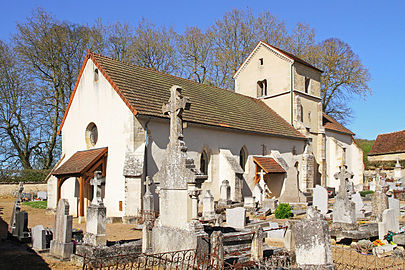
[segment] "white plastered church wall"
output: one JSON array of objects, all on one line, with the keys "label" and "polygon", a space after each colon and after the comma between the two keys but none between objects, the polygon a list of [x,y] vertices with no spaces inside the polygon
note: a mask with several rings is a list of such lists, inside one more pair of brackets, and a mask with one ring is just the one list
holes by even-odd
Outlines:
[{"label": "white plastered church wall", "polygon": [[327,179],[328,187],[333,187],[337,191],[339,187],[339,181],[334,178],[335,173],[339,172],[339,166],[346,164],[348,167],[348,171],[354,174],[352,181],[354,185],[357,185],[363,183],[363,174],[364,170],[363,157],[362,150],[354,143],[351,135],[344,134],[327,130],[326,133],[326,153],[328,162],[327,165]]},{"label": "white plastered church wall", "polygon": [[[242,132],[192,124],[188,124],[188,127],[183,130],[184,140],[188,149],[187,153],[190,158],[193,158],[197,168],[200,166],[200,156],[203,149],[208,149],[210,153],[208,171],[208,179],[203,185],[204,190],[209,189],[216,200],[219,200],[220,192],[220,186],[223,180],[228,180],[229,172],[227,172],[220,167],[221,162],[220,153],[221,149],[231,152],[235,159],[239,162],[239,154],[242,147],[245,146],[247,150],[248,158],[245,168],[244,179],[244,186],[242,189],[243,196],[252,196],[252,191],[254,188],[254,178],[255,170],[252,156],[257,155],[261,156],[263,150],[262,146],[264,143],[268,156],[272,150],[279,151],[282,158],[286,161],[289,166],[294,166],[294,162],[301,159],[301,155],[304,147],[305,141],[296,139],[286,138]],[[157,172],[160,167],[164,157],[164,152],[168,142],[169,128],[169,122],[152,118],[152,121],[148,124],[150,145],[149,146],[147,166],[148,166],[148,175],[152,176]],[[292,155],[292,148],[297,149],[297,156]]]},{"label": "white plastered church wall", "polygon": [[[108,157],[107,162],[104,203],[107,209],[107,217],[123,216],[124,210],[120,211],[119,206],[119,201],[124,202],[125,180],[123,173],[123,166],[126,152],[133,149],[133,114],[100,71],[96,82],[94,79],[94,70],[98,67],[89,59],[84,69],[62,129],[62,153],[66,155],[64,161],[68,160],[75,152],[89,149],[86,144],[85,137],[85,131],[89,123],[94,122],[98,129],[98,139],[96,144],[90,148],[108,147]],[[70,206],[70,214],[77,215],[78,205],[77,189],[74,178],[69,178],[62,186],[61,198],[68,199]]]}]

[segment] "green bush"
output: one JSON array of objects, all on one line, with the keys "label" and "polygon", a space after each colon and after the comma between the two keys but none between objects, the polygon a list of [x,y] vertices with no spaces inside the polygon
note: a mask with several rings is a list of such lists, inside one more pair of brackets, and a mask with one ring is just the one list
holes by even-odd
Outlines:
[{"label": "green bush", "polygon": [[365,191],[360,191],[360,195],[363,197],[364,197],[368,194],[372,194],[375,192],[371,190],[363,190]]},{"label": "green bush", "polygon": [[286,203],[282,203],[276,208],[275,213],[275,217],[278,219],[285,219],[293,216],[291,211],[292,209],[290,205]]}]

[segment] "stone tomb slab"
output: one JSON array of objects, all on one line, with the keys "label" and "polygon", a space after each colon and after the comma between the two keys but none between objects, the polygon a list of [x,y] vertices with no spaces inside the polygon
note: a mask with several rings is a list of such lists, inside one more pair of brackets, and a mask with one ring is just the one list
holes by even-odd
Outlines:
[{"label": "stone tomb slab", "polygon": [[278,223],[274,222],[269,222],[269,226],[262,229],[264,230],[266,234],[266,238],[270,238],[283,239],[285,234],[285,229],[272,230],[268,230],[270,229],[279,228],[280,227]]},{"label": "stone tomb slab", "polygon": [[243,207],[238,207],[234,208],[228,209],[226,211],[226,220],[227,226],[232,227],[239,229],[241,229],[245,228],[246,222],[246,209]]}]

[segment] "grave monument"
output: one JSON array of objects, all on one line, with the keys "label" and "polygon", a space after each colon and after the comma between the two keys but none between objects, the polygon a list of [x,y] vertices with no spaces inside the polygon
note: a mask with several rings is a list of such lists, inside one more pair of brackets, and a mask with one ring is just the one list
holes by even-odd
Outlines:
[{"label": "grave monument", "polygon": [[73,252],[72,233],[72,217],[69,213],[69,202],[65,199],[60,199],[58,205],[55,217],[54,238],[50,244],[50,254],[60,259],[69,259]]},{"label": "grave monument", "polygon": [[84,238],[84,244],[93,246],[102,245],[106,245],[106,209],[103,203],[101,195],[102,188],[101,185],[104,184],[105,179],[102,176],[102,172],[97,170],[94,174],[94,178],[90,180],[90,184],[93,185],[93,199],[90,206],[89,205],[87,209],[86,232]]},{"label": "grave monument", "polygon": [[186,153],[187,149],[183,140],[183,126],[182,115],[185,110],[189,110],[190,106],[189,99],[181,95],[182,87],[176,85],[171,87],[170,92],[170,98],[168,103],[163,105],[162,109],[164,114],[170,116],[170,133],[169,142],[166,149],[165,158],[160,169],[154,176],[154,182],[158,185],[158,189],[160,208],[160,216],[155,222],[152,232],[152,252],[158,253],[189,249],[195,249],[201,236],[206,236],[202,225],[198,220],[198,197],[202,182],[207,178],[196,170],[193,160],[188,158]]}]

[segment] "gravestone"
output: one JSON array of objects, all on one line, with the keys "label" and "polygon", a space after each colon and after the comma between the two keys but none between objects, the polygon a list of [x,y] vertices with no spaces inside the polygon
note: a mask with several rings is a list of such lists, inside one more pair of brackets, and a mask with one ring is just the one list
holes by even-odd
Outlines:
[{"label": "gravestone", "polygon": [[356,221],[356,215],[355,204],[349,198],[347,191],[347,184],[348,180],[352,178],[353,174],[347,171],[347,166],[340,166],[340,172],[335,174],[334,177],[340,181],[339,192],[336,198],[336,200],[333,206],[333,220],[332,227],[333,229],[356,230],[358,229],[358,225]]},{"label": "gravestone", "polygon": [[263,260],[263,244],[265,236],[265,234],[262,227],[260,226],[255,226],[253,229],[254,236],[253,237],[251,247],[251,257],[253,261],[260,262]]},{"label": "gravestone", "polygon": [[207,178],[195,168],[194,160],[187,157],[187,148],[184,142],[182,113],[190,108],[190,104],[189,99],[181,94],[182,90],[180,86],[173,85],[170,90],[170,97],[169,102],[163,105],[162,110],[164,114],[170,116],[170,129],[169,142],[166,148],[165,157],[159,170],[153,177],[154,183],[158,184],[160,209],[159,217],[155,222],[152,231],[152,252],[158,253],[189,249],[193,249],[197,246],[201,249],[207,245],[202,242],[202,237],[207,235],[204,231],[203,225],[198,221],[198,196],[202,182]]},{"label": "gravestone", "polygon": [[294,224],[291,229],[293,233],[295,245],[296,261],[299,267],[303,269],[336,269],[334,268],[330,242],[330,236],[328,224],[323,218],[322,214],[318,213],[313,207],[308,207],[306,218]]},{"label": "gravestone", "polygon": [[19,241],[25,242],[29,242],[30,238],[30,234],[27,225],[28,227],[28,213],[24,211],[19,211],[21,212],[17,212],[15,218],[15,229],[13,235],[13,236],[17,237]]},{"label": "gravestone", "polygon": [[396,164],[394,170],[394,179],[397,180],[402,178],[403,177],[402,172],[402,168],[398,158],[397,156]]},{"label": "gravestone", "polygon": [[315,185],[317,186],[313,189],[313,206],[317,208],[316,209],[320,211],[321,214],[325,215],[328,211],[328,194],[327,190],[323,187],[319,185]]},{"label": "gravestone", "polygon": [[356,217],[359,218],[364,218],[364,213],[362,211],[364,207],[364,205],[363,201],[359,192],[356,192],[356,193],[352,195],[351,201],[355,204]]},{"label": "gravestone", "polygon": [[154,211],[154,197],[151,191],[151,186],[153,183],[152,179],[148,176],[146,177],[145,186],[145,193],[143,199],[144,207],[144,211],[150,211],[148,212]]},{"label": "gravestone", "polygon": [[103,203],[101,195],[102,185],[106,181],[102,177],[102,171],[95,171],[93,180],[91,178],[90,184],[94,186],[93,190],[94,192],[93,199],[90,206],[89,205],[87,209],[86,228],[86,232],[84,236],[84,244],[94,246],[102,245],[106,245],[106,209]]},{"label": "gravestone", "polygon": [[388,209],[388,198],[384,192],[383,191],[383,181],[379,174],[377,176],[376,190],[372,195],[372,215],[371,217],[378,222],[382,222],[382,215],[384,211],[384,210]]},{"label": "gravestone", "polygon": [[399,222],[396,215],[395,214],[395,210],[393,209],[385,209],[383,213],[382,218],[382,222],[378,222],[378,229],[379,239],[384,239],[384,235],[386,235],[389,231],[394,232],[398,232],[399,230]]},{"label": "gravestone", "polygon": [[279,239],[283,239],[285,235],[285,229],[270,230],[268,229],[272,229],[279,228],[280,226],[278,223],[274,222],[269,222],[269,225],[263,229],[266,230],[266,237],[274,239],[275,238]]},{"label": "gravestone", "polygon": [[246,209],[243,207],[238,207],[234,208],[226,209],[226,220],[227,226],[239,229],[241,229],[245,228],[246,222]]},{"label": "gravestone", "polygon": [[214,199],[214,198],[210,192],[210,190],[206,190],[205,197],[204,195],[203,202],[203,219],[206,220],[210,220],[215,219]]},{"label": "gravestone", "polygon": [[17,195],[15,203],[13,207],[13,209],[9,225],[9,232],[13,235],[15,235],[16,225],[16,216],[19,211],[20,213],[21,207],[21,202],[23,187],[22,183],[20,181],[17,193]]},{"label": "gravestone", "polygon": [[252,197],[245,197],[244,200],[244,207],[247,208],[251,209],[255,209],[256,207],[255,199]]},{"label": "gravestone", "polygon": [[41,251],[41,250],[45,250],[47,247],[46,235],[46,231],[43,226],[44,225],[37,225],[31,229],[32,237],[32,245],[33,249]]},{"label": "gravestone", "polygon": [[395,216],[398,217],[400,216],[400,200],[396,199],[392,197],[389,197],[388,200],[389,209],[393,209],[394,211]]},{"label": "gravestone", "polygon": [[42,201],[47,200],[47,192],[43,191],[38,191],[37,194],[37,198],[41,200]]},{"label": "gravestone", "polygon": [[72,231],[72,217],[69,213],[69,202],[65,199],[60,199],[58,205],[55,217],[54,235],[54,239],[50,242],[50,254],[60,259],[66,259],[70,258],[70,257],[73,252]]},{"label": "gravestone", "polygon": [[220,187],[220,197],[219,204],[222,205],[230,205],[232,201],[231,200],[231,188],[228,180],[223,180]]}]

